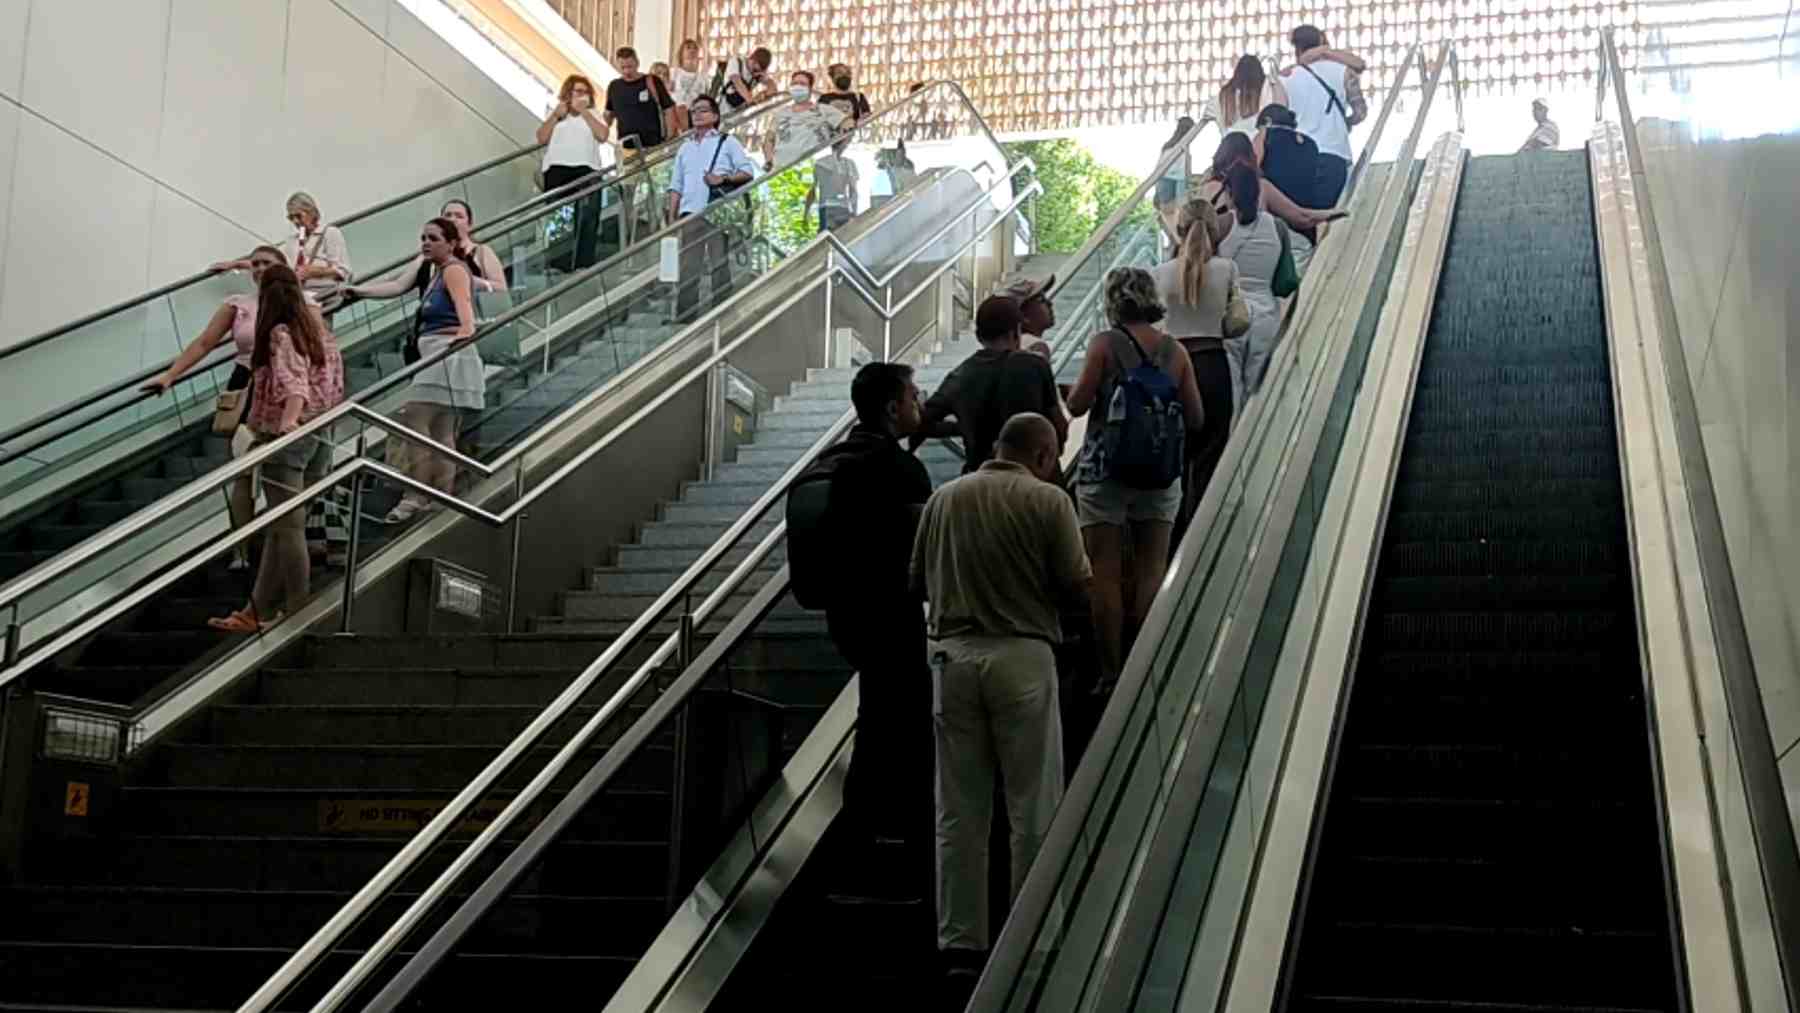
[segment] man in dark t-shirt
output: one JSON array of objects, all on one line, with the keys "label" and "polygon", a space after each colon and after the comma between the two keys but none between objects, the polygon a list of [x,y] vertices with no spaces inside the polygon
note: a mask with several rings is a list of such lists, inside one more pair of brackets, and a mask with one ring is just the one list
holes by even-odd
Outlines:
[{"label": "man in dark t-shirt", "polygon": [[[628,159],[642,158],[640,152],[661,144],[674,133],[674,100],[657,77],[640,73],[637,52],[632,47],[621,47],[616,54],[616,66],[621,75],[608,85],[603,116],[609,128],[616,128],[616,136]],[[619,237],[621,245],[631,242],[637,233],[636,186],[632,181],[620,184],[622,232]],[[621,166],[620,179],[629,176],[630,166]]]},{"label": "man in dark t-shirt", "polygon": [[617,50],[616,65],[621,75],[608,85],[604,116],[609,127],[616,125],[616,136],[623,147],[630,149],[647,149],[661,144],[673,133],[671,120],[674,103],[672,96],[660,84],[660,80],[640,72],[637,54],[630,46]]},{"label": "man in dark t-shirt", "polygon": [[965,456],[963,474],[971,473],[992,456],[994,444],[1005,421],[1020,412],[1033,412],[1048,418],[1057,431],[1059,442],[1066,439],[1068,423],[1049,363],[1041,356],[1020,350],[1023,318],[1018,300],[999,294],[984,301],[976,312],[976,334],[983,347],[957,366],[927,401],[920,430],[912,438],[915,447],[928,438],[960,435]]}]

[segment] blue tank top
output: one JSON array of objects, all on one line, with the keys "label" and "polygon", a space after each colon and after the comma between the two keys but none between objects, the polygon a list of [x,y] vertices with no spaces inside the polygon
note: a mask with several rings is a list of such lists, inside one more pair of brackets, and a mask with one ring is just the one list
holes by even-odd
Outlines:
[{"label": "blue tank top", "polygon": [[432,281],[421,300],[418,316],[418,334],[423,335],[453,330],[460,326],[460,319],[452,299],[445,286],[441,272]]}]

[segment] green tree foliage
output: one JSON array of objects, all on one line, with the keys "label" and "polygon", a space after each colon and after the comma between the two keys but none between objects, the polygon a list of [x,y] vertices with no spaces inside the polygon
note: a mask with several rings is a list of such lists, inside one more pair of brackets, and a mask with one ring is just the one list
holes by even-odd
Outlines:
[{"label": "green tree foliage", "polygon": [[805,214],[805,197],[813,183],[813,171],[810,164],[778,174],[759,183],[761,213],[768,224],[767,236],[781,249],[790,252],[797,249],[815,236],[818,230],[816,217]]},{"label": "green tree foliage", "polygon": [[[1021,157],[1031,157],[1036,166],[1036,177],[1045,190],[1038,199],[1036,215],[1039,248],[1045,252],[1074,253],[1105,219],[1130,196],[1141,181],[1099,163],[1080,142],[1069,137],[1008,143],[1008,159],[1015,162]],[[1154,219],[1149,200],[1133,211],[1132,222],[1148,223]]]}]

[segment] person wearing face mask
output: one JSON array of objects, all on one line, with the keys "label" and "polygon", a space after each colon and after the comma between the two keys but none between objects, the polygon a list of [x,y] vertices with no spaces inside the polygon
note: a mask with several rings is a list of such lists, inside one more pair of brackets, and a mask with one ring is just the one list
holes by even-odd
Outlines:
[{"label": "person wearing face mask", "polygon": [[[545,193],[558,191],[605,169],[601,146],[609,136],[608,124],[595,112],[595,89],[587,77],[575,73],[564,80],[559,93],[559,101],[536,131],[536,139],[546,147],[542,167]],[[575,250],[572,258],[556,265],[567,272],[594,265],[596,259],[603,189],[597,187],[574,203]]]},{"label": "person wearing face mask", "polygon": [[678,151],[669,185],[667,219],[687,222],[682,233],[675,321],[691,322],[698,303],[700,275],[710,269],[713,301],[718,304],[728,297],[732,286],[729,233],[704,213],[711,203],[754,179],[755,167],[739,141],[719,131],[720,113],[714,100],[703,95],[690,106],[694,127]]},{"label": "person wearing face mask", "polygon": [[1062,797],[1064,764],[1055,646],[1063,641],[1062,612],[1085,610],[1092,573],[1070,498],[1060,486],[1057,430],[1044,416],[1023,412],[1007,420],[998,433],[994,459],[937,489],[924,507],[911,557],[910,583],[929,600],[927,656],[932,678],[932,716],[936,757],[936,883],[937,945],[958,1007],[975,982],[991,942],[987,859],[997,775],[1004,794],[1010,833],[1011,895],[1015,900]]},{"label": "person wearing face mask", "polygon": [[[351,279],[352,273],[347,243],[339,227],[324,224],[319,206],[311,195],[302,190],[290,195],[286,203],[286,217],[295,232],[277,246],[300,279],[304,292],[330,309],[341,285]],[[251,256],[212,264],[213,270],[243,270],[251,267]]]},{"label": "person wearing face mask", "polygon": [[787,166],[828,145],[850,120],[839,108],[816,101],[813,88],[814,76],[810,71],[797,70],[790,77],[790,104],[772,114],[772,129],[765,137],[763,152],[767,168],[773,170],[778,166]]},{"label": "person wearing face mask", "polygon": [[822,103],[836,106],[847,114],[854,125],[858,125],[871,114],[871,106],[865,95],[859,91],[852,90],[854,84],[851,68],[844,63],[834,63],[827,69],[827,79],[834,89],[819,98]]},{"label": "person wearing face mask", "polygon": [[[255,342],[258,295],[252,293],[227,296],[201,331],[170,364],[164,373],[144,384],[140,389],[160,396],[216,349],[230,339],[234,347],[233,370],[225,385],[226,393],[236,393],[238,399],[235,409],[241,418],[247,418],[252,391],[251,363]],[[235,481],[226,491],[230,527],[234,529],[249,521],[254,513],[254,487],[252,477],[246,474]],[[265,271],[274,266],[287,266],[286,256],[277,247],[264,245],[254,248],[245,262],[254,285],[259,286]],[[240,545],[234,552],[228,568],[234,572],[248,570],[248,546]],[[249,439],[232,439],[232,455],[239,456],[250,447]]]}]

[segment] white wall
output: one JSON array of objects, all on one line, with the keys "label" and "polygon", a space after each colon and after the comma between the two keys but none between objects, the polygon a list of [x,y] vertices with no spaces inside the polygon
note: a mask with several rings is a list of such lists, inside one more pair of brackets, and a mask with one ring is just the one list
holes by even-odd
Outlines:
[{"label": "white wall", "polygon": [[201,269],[214,259],[243,252],[255,240],[287,234],[283,197],[301,187],[316,195],[329,220],[526,144],[536,124],[529,112],[394,0],[0,0],[0,347]]}]

